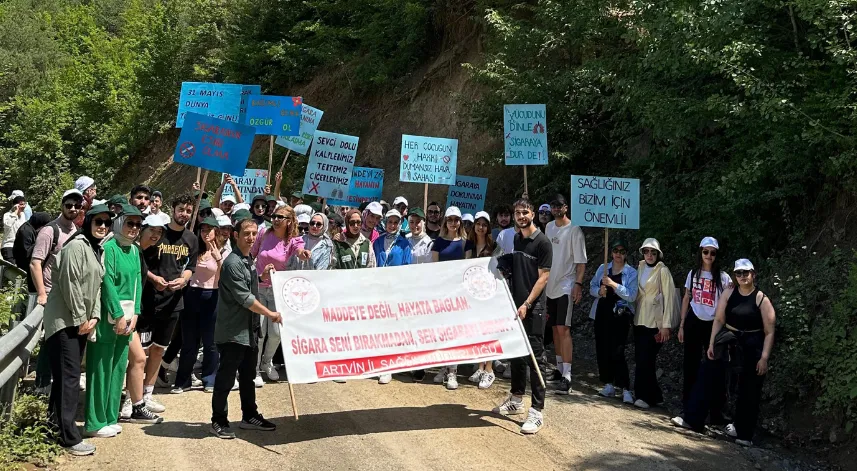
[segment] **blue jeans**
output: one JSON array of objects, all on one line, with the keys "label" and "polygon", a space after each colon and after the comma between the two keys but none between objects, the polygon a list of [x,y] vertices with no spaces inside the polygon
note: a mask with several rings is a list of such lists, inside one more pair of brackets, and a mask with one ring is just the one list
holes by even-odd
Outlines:
[{"label": "blue jeans", "polygon": [[197,356],[197,351],[201,341],[203,348],[203,356],[201,378],[205,387],[213,387],[219,360],[219,355],[214,340],[214,335],[218,294],[217,289],[206,289],[190,287],[185,294],[185,308],[180,319],[182,334],[182,344],[178,370],[176,376],[175,387],[189,388],[191,384],[191,375]]}]

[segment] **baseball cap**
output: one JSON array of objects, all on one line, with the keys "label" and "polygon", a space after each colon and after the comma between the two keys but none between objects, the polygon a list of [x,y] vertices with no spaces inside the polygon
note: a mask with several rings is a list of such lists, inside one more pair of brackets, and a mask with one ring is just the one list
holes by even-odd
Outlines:
[{"label": "baseball cap", "polygon": [[750,260],[745,258],[735,260],[733,271],[746,270],[755,271],[754,267]]},{"label": "baseball cap", "polygon": [[278,198],[275,196],[271,194],[270,194],[266,196],[266,200],[267,202],[274,201],[278,201]]},{"label": "baseball cap", "polygon": [[143,221],[143,227],[159,227],[163,228],[168,224],[163,218],[158,215],[148,215]]},{"label": "baseball cap", "polygon": [[86,216],[89,217],[99,214],[103,214],[104,213],[108,214],[111,219],[115,217],[115,213],[109,210],[108,205],[97,205],[92,207],[89,211],[86,212]]},{"label": "baseball cap", "polygon": [[92,186],[95,182],[93,178],[86,176],[81,176],[76,180],[74,185],[77,190],[81,192],[85,191]]},{"label": "baseball cap", "polygon": [[228,195],[222,197],[220,202],[221,204],[225,202],[230,202],[236,205],[237,201],[234,195]]},{"label": "baseball cap", "polygon": [[708,247],[712,247],[719,250],[719,246],[718,242],[715,238],[711,237],[704,237],[700,243],[699,247],[701,248]]},{"label": "baseball cap", "polygon": [[128,204],[122,204],[122,212],[124,216],[137,216],[142,217],[143,215],[141,211],[135,206]]},{"label": "baseball cap", "polygon": [[390,209],[386,214],[386,218],[394,217],[398,217],[401,221],[402,216],[400,212],[399,211],[395,209]]},{"label": "baseball cap", "polygon": [[240,203],[237,203],[233,208],[233,212],[232,210],[233,215],[239,211],[241,210],[245,210],[249,211],[251,206],[247,203],[242,203],[244,202]]},{"label": "baseball cap", "polygon": [[538,210],[539,212],[544,211],[550,211],[550,205],[548,204],[543,204],[539,206]]},{"label": "baseball cap", "polygon": [[479,220],[480,218],[484,218],[489,224],[491,220],[490,216],[487,212],[483,211],[478,211],[475,216],[475,220]]},{"label": "baseball cap", "polygon": [[610,245],[611,249],[611,250],[616,248],[620,246],[625,248],[626,250],[628,246],[627,244],[624,240],[620,238],[615,238]]},{"label": "baseball cap", "polygon": [[115,194],[108,199],[107,203],[108,205],[127,204],[129,203],[128,199],[122,195],[118,194]]},{"label": "baseball cap", "polygon": [[304,204],[299,204],[294,207],[294,212],[298,215],[305,214],[311,216],[314,211],[313,210],[311,206]]},{"label": "baseball cap", "polygon": [[241,209],[233,212],[233,222],[236,226],[241,220],[252,218],[251,212],[247,209]]},{"label": "baseball cap", "polygon": [[462,214],[459,208],[454,206],[450,206],[450,207],[446,209],[445,216],[446,217],[456,217],[461,218]]},{"label": "baseball cap", "polygon": [[64,202],[67,198],[71,197],[75,197],[80,199],[84,198],[80,190],[75,189],[71,189],[66,191],[63,193],[61,202]]},{"label": "baseball cap", "polygon": [[212,227],[219,227],[219,224],[217,218],[213,216],[208,216],[202,220],[200,224],[202,225],[203,224],[208,225]]},{"label": "baseball cap", "polygon": [[393,206],[395,206],[401,203],[405,205],[406,206],[408,206],[408,202],[403,196],[399,196],[395,198],[393,202]]},{"label": "baseball cap", "polygon": [[470,213],[465,213],[462,217],[462,221],[465,221],[474,222],[474,216]]},{"label": "baseball cap", "polygon": [[419,207],[408,208],[408,215],[411,216],[416,216],[422,219],[426,219],[424,211]]},{"label": "baseball cap", "polygon": [[303,214],[298,214],[296,218],[298,223],[309,223],[311,219],[311,215],[310,214],[302,213]]},{"label": "baseball cap", "polygon": [[211,202],[207,199],[201,199],[199,207],[199,211],[207,210],[208,209],[212,209]]},{"label": "baseball cap", "polygon": [[367,205],[366,209],[371,213],[378,216],[383,216],[383,208],[381,204],[377,202],[372,202]]},{"label": "baseball cap", "polygon": [[550,202],[549,205],[552,206],[566,206],[567,202],[564,196],[563,195],[558,193],[554,197]]},{"label": "baseball cap", "polygon": [[228,216],[224,215],[221,215],[216,217],[217,226],[220,227],[230,227],[233,225],[231,220]]},{"label": "baseball cap", "polygon": [[257,194],[252,198],[251,203],[251,204],[256,202],[255,201],[259,200],[267,202],[266,196],[263,194]]}]

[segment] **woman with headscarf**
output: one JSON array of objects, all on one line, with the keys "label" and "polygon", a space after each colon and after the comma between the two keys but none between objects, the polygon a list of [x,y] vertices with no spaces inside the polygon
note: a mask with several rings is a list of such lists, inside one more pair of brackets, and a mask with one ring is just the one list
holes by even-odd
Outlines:
[{"label": "woman with headscarf", "polygon": [[85,435],[95,437],[112,437],[122,430],[118,423],[123,383],[127,366],[130,340],[140,312],[140,303],[142,292],[142,276],[140,251],[134,243],[142,227],[142,214],[136,206],[124,205],[123,215],[117,218],[122,230],[104,243],[102,260],[104,267],[104,276],[101,287],[101,318],[105,322],[97,322],[95,329],[95,339],[90,339],[87,346],[86,365],[87,387],[86,392]]},{"label": "woman with headscarf", "polygon": [[104,271],[101,261],[103,250],[100,244],[109,231],[113,214],[106,205],[97,205],[87,212],[82,229],[78,232],[63,246],[53,274],[53,286],[44,309],[44,326],[53,379],[48,412],[57,431],[56,440],[72,454],[79,456],[89,455],[95,453],[95,446],[83,441],[75,421],[80,395],[80,365],[87,339],[93,332],[101,317],[101,298],[100,294]]},{"label": "woman with headscarf", "polygon": [[[270,311],[276,311],[271,277],[263,274],[286,270],[292,257],[296,255],[303,260],[309,259],[310,253],[304,246],[304,239],[299,236],[295,211],[289,206],[277,207],[271,217],[272,227],[264,229],[259,225],[259,233],[251,250],[251,257],[255,258],[257,272],[262,280],[259,284],[259,299]],[[256,387],[262,387],[264,383],[260,372],[264,370],[270,381],[279,381],[279,375],[273,364],[273,359],[280,344],[280,334],[279,325],[266,316],[262,316],[257,378],[255,380]]]},{"label": "woman with headscarf", "polygon": [[327,216],[320,212],[316,212],[312,216],[309,223],[309,232],[301,236],[304,243],[304,248],[310,252],[310,258],[307,260],[300,259],[297,255],[293,255],[289,263],[288,270],[325,270],[334,268],[335,260],[333,253],[334,251],[334,245],[328,234],[328,230],[329,222]]},{"label": "woman with headscarf", "polygon": [[35,293],[36,289],[33,283],[30,268],[30,262],[35,244],[38,231],[45,225],[52,220],[51,216],[47,213],[43,212],[35,212],[30,219],[19,228],[13,246],[13,257],[17,266],[26,273],[28,288],[28,292]]},{"label": "woman with headscarf", "polygon": [[3,229],[2,248],[0,248],[0,253],[5,260],[12,264],[16,264],[14,256],[13,248],[18,229],[25,223],[27,219],[25,214],[26,202],[26,198],[22,195],[16,195],[11,198],[12,206],[3,216]]},{"label": "woman with headscarf", "polygon": [[361,228],[363,224],[360,210],[352,209],[345,214],[345,228],[343,233],[339,236],[334,236],[333,240],[336,253],[337,269],[375,268],[376,264],[376,259],[370,239],[361,233]]}]

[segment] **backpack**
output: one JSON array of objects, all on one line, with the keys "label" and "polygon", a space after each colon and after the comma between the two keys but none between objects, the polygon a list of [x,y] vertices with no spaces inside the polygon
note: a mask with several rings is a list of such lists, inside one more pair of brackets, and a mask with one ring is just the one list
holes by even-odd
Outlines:
[{"label": "backpack", "polygon": [[[59,241],[60,232],[60,228],[56,222],[53,221],[46,224],[41,228],[40,228],[36,234],[36,236],[48,227],[51,227],[53,230],[53,238],[51,246],[48,255],[54,254]],[[32,258],[33,250],[30,250],[28,256],[26,260],[26,265],[28,268]],[[29,268],[27,271],[29,272]]]}]

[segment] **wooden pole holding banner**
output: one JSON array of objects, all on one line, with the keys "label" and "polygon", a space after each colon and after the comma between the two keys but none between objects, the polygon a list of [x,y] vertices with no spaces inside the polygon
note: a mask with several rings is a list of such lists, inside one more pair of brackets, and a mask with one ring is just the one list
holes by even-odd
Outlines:
[{"label": "wooden pole holding banner", "polygon": [[428,203],[428,185],[427,182],[424,186],[424,201],[423,210],[425,211],[429,210],[427,209]]},{"label": "wooden pole holding banner", "polygon": [[607,272],[607,266],[609,258],[609,229],[605,227],[604,240],[604,265],[605,275]]},{"label": "wooden pole holding banner", "polygon": [[526,332],[520,317],[516,310],[515,317],[519,325],[524,341],[529,353],[533,364],[532,366],[537,373],[540,382],[542,387],[546,389],[546,385],[542,373],[539,368],[537,360],[532,349],[532,346],[526,334]]},{"label": "wooden pole holding banner", "polygon": [[282,173],[283,170],[291,151],[291,149],[288,149],[284,159],[279,169],[279,173]]},{"label": "wooden pole holding banner", "polygon": [[206,170],[201,183],[199,192],[195,206],[193,211],[191,220],[190,231],[193,232],[196,223],[197,217],[203,194],[205,191],[205,186],[209,172],[210,171]]},{"label": "wooden pole holding banner", "polygon": [[202,169],[199,167],[197,167],[196,180],[194,181],[198,184],[200,183],[201,171]]},{"label": "wooden pole holding banner", "polygon": [[293,386],[291,382],[289,382],[288,385],[289,392],[291,403],[293,409],[294,415],[296,421],[299,420],[299,415],[296,403],[295,395],[293,390]]},{"label": "wooden pole holding banner", "polygon": [[528,198],[528,185],[527,170],[527,166],[525,165],[523,166],[524,178],[524,190],[523,195]]},{"label": "wooden pole holding banner", "polygon": [[274,138],[273,134],[270,138],[269,148],[268,171],[267,182],[270,186],[271,178],[272,163],[274,144]]}]

